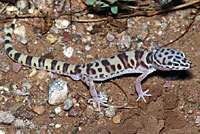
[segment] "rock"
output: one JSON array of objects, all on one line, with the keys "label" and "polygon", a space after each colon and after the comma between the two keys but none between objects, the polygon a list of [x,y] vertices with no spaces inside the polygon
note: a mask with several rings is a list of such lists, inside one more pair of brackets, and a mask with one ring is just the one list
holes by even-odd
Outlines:
[{"label": "rock", "polygon": [[58,108],[55,108],[54,112],[55,110],[55,114],[57,114],[61,112],[61,107],[56,107]]},{"label": "rock", "polygon": [[117,47],[118,45],[118,51],[122,51],[122,52],[126,51],[130,49],[132,45],[132,41],[130,36],[128,35],[122,35],[118,40]]},{"label": "rock", "polygon": [[73,108],[69,110],[69,117],[76,117],[78,114],[76,109]]},{"label": "rock", "polygon": [[49,43],[52,44],[56,42],[57,41],[57,37],[53,36],[55,35],[49,34],[48,34],[46,38]]},{"label": "rock", "polygon": [[110,107],[104,109],[105,116],[111,118],[115,116],[116,112],[116,108],[112,106],[108,106]]},{"label": "rock", "polygon": [[25,38],[26,33],[26,29],[24,25],[23,25],[16,27],[14,30],[14,34],[19,36],[23,38],[24,36]]},{"label": "rock", "polygon": [[26,119],[30,120],[34,117],[30,114],[32,113],[30,113],[26,110],[19,110],[15,112],[14,115],[16,118]]},{"label": "rock", "polygon": [[10,111],[0,111],[0,123],[6,124],[10,124],[14,121],[15,117],[13,115]]},{"label": "rock", "polygon": [[107,40],[111,42],[116,38],[111,34],[109,32],[106,36]]},{"label": "rock", "polygon": [[73,55],[74,49],[71,47],[65,48],[64,46],[63,50],[64,48],[63,54],[69,58]]},{"label": "rock", "polygon": [[37,105],[32,108],[33,112],[38,113],[36,114],[42,115],[46,110],[44,106],[40,105]]},{"label": "rock", "polygon": [[68,91],[67,82],[65,81],[61,78],[58,78],[56,79],[49,84],[48,91],[49,96],[48,100],[49,104],[54,105],[56,105],[64,102],[64,101],[67,97]]},{"label": "rock", "polygon": [[55,26],[59,29],[65,29],[70,25],[70,21],[63,19],[65,18],[59,18],[61,19],[56,19],[55,22],[56,22]]},{"label": "rock", "polygon": [[114,122],[112,123],[119,124],[121,120],[121,119],[120,115],[115,115],[117,116],[114,116],[112,120]]},{"label": "rock", "polygon": [[6,73],[7,72],[11,69],[11,65],[7,62],[5,61],[1,61],[0,64],[0,70]]},{"label": "rock", "polygon": [[16,119],[13,124],[15,128],[20,129],[24,129],[25,128],[25,124],[23,120],[21,119]]},{"label": "rock", "polygon": [[71,99],[67,99],[64,101],[64,105],[63,109],[66,111],[67,111],[72,108],[73,104],[73,103]]},{"label": "rock", "polygon": [[16,73],[17,73],[21,70],[22,66],[22,64],[18,63],[14,63],[12,67],[12,70]]}]

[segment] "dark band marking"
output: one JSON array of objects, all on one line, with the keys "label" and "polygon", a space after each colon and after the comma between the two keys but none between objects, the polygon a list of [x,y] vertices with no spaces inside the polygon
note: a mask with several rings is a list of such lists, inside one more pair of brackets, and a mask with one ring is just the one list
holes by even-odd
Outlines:
[{"label": "dark band marking", "polygon": [[87,74],[90,74],[90,69],[93,64],[94,63],[88,63],[87,65],[87,69],[86,70]]},{"label": "dark band marking", "polygon": [[11,44],[10,40],[5,40],[5,46],[7,44]]},{"label": "dark band marking", "polygon": [[135,64],[135,63],[133,59],[130,60],[130,61],[133,67]]},{"label": "dark band marking", "polygon": [[101,61],[104,66],[107,66],[111,64],[107,61],[109,60],[103,60]]},{"label": "dark band marking", "polygon": [[42,68],[43,66],[44,68],[45,58],[44,57],[40,57],[38,61],[38,66]]},{"label": "dark band marking", "polygon": [[12,35],[9,31],[6,36],[9,36],[11,39]]},{"label": "dark band marking", "polygon": [[33,66],[36,67],[37,67],[37,64],[34,62]]},{"label": "dark band marking", "polygon": [[168,56],[168,59],[170,59],[174,56]]},{"label": "dark band marking", "polygon": [[25,62],[26,65],[31,66],[31,64],[33,56],[30,56],[28,55]]},{"label": "dark band marking", "polygon": [[171,54],[175,54],[175,51],[174,50],[170,50]]},{"label": "dark band marking", "polygon": [[99,76],[100,78],[104,78],[104,74],[100,74]]},{"label": "dark band marking", "polygon": [[11,24],[10,28],[14,29],[15,28],[15,24]]},{"label": "dark band marking", "polygon": [[131,68],[130,64],[128,62],[128,56],[124,53],[122,54],[118,54],[117,56],[120,60],[124,66],[125,69]]},{"label": "dark band marking", "polygon": [[110,56],[110,59],[114,59],[115,57],[116,56],[112,56],[111,58]]},{"label": "dark band marking", "polygon": [[58,61],[56,60],[52,60],[51,65],[51,70],[55,70],[56,65]]},{"label": "dark band marking", "polygon": [[144,53],[144,51],[135,51],[135,57],[136,61],[139,61],[142,57]]},{"label": "dark band marking", "polygon": [[68,63],[64,63],[63,68],[63,73],[67,73],[67,72],[69,65]]},{"label": "dark band marking", "polygon": [[11,47],[10,47],[6,49],[6,53],[9,54],[10,51],[14,49]]},{"label": "dark band marking", "polygon": [[18,60],[21,55],[21,53],[15,53],[14,56],[14,60],[17,61],[18,61]]},{"label": "dark band marking", "polygon": [[105,69],[107,73],[110,73],[110,70],[108,66],[106,66]]},{"label": "dark band marking", "polygon": [[98,67],[99,65],[99,63],[97,62],[95,62],[95,67]]},{"label": "dark band marking", "polygon": [[60,70],[60,65],[58,65],[57,68],[57,70]]},{"label": "dark band marking", "polygon": [[73,73],[77,74],[80,74],[81,72],[80,65],[76,65],[75,68],[75,72]]},{"label": "dark band marking", "polygon": [[148,67],[142,60],[140,63],[141,66],[147,69],[148,69]]},{"label": "dark band marking", "polygon": [[169,53],[170,52],[165,52],[164,55],[168,55]]},{"label": "dark band marking", "polygon": [[146,60],[147,64],[152,64],[152,52],[149,52],[146,57]]}]

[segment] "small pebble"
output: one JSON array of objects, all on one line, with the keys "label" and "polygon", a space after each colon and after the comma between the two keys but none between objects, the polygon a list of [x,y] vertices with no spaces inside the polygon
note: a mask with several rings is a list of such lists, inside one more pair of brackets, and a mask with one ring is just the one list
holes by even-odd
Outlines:
[{"label": "small pebble", "polygon": [[49,126],[51,127],[55,127],[55,124],[54,123],[50,123]]},{"label": "small pebble", "polygon": [[52,44],[56,42],[57,41],[57,37],[53,36],[55,35],[49,34],[48,34],[46,38],[49,43]]},{"label": "small pebble", "polygon": [[19,8],[21,10],[22,10],[26,7],[27,3],[28,5],[27,0],[18,0],[16,5],[18,9]]},{"label": "small pebble", "polygon": [[55,124],[55,128],[60,128],[62,125],[63,124]]},{"label": "small pebble", "polygon": [[108,33],[106,37],[108,41],[112,42],[115,38],[112,34]]},{"label": "small pebble", "polygon": [[10,111],[0,111],[0,123],[6,124],[10,124],[14,121],[15,117],[13,115]]},{"label": "small pebble", "polygon": [[3,50],[0,49],[0,55],[1,57],[4,53]]},{"label": "small pebble", "polygon": [[88,107],[87,105],[86,112],[86,117],[89,118],[93,117],[94,113],[94,109],[93,108],[90,104]]},{"label": "small pebble", "polygon": [[28,41],[26,37],[20,37],[18,38],[17,38],[19,42],[23,44],[24,45],[25,45],[29,42]]},{"label": "small pebble", "polygon": [[28,90],[33,86],[29,83],[27,82],[22,84],[22,88],[26,89],[27,90]]},{"label": "small pebble", "polygon": [[59,29],[65,29],[70,25],[70,21],[60,18],[61,19],[56,19],[55,22],[56,22],[55,26]]},{"label": "small pebble", "polygon": [[68,91],[67,82],[65,81],[61,78],[58,78],[56,79],[49,84],[48,89],[48,96],[49,94],[48,100],[49,104],[54,105],[56,105],[64,102],[64,101],[67,97]]},{"label": "small pebble", "polygon": [[106,117],[111,118],[115,116],[116,112],[116,108],[112,106],[108,106],[110,107],[104,109],[104,112]]},{"label": "small pebble", "polygon": [[18,10],[17,7],[13,6],[6,6],[6,11],[9,12],[17,11]]},{"label": "small pebble", "polygon": [[14,127],[18,129],[24,129],[25,128],[25,124],[23,120],[21,119],[16,119],[13,123]]},{"label": "small pebble", "polygon": [[17,110],[14,114],[15,117],[18,118],[26,119],[31,120],[33,117],[31,113],[28,112],[30,111],[24,110]]},{"label": "small pebble", "polygon": [[64,32],[63,35],[62,41],[67,42],[71,41],[71,36],[69,32]]},{"label": "small pebble", "polygon": [[7,72],[11,69],[11,65],[7,62],[5,61],[1,61],[0,64],[0,70],[6,73]]},{"label": "small pebble", "polygon": [[60,113],[61,111],[61,107],[56,107],[58,108],[54,108],[56,109],[54,110],[56,114]]},{"label": "small pebble", "polygon": [[69,110],[69,115],[68,113],[69,117],[76,117],[78,114],[76,109],[72,108]]},{"label": "small pebble", "polygon": [[53,113],[52,113],[48,116],[51,118],[55,118],[56,115]]},{"label": "small pebble", "polygon": [[63,109],[66,111],[67,111],[72,108],[73,104],[73,103],[71,99],[67,99],[64,101],[64,105]]},{"label": "small pebble", "polygon": [[118,124],[120,123],[121,119],[120,115],[115,115],[112,119],[113,123]]},{"label": "small pebble", "polygon": [[44,106],[40,105],[37,105],[32,108],[33,112],[34,112],[40,115],[44,114],[44,113],[46,110]]},{"label": "small pebble", "polygon": [[124,52],[129,50],[132,46],[132,41],[130,36],[128,35],[121,35],[123,36],[119,36],[121,37],[119,38],[117,43],[118,51],[120,51]]},{"label": "small pebble", "polygon": [[86,51],[88,51],[92,48],[88,45],[86,45],[85,48]]},{"label": "small pebble", "polygon": [[17,73],[21,70],[22,66],[22,64],[18,63],[14,63],[12,67],[12,68],[15,73]]},{"label": "small pebble", "polygon": [[170,83],[166,83],[162,86],[166,88],[170,88],[171,86],[171,84]]},{"label": "small pebble", "polygon": [[187,113],[190,115],[193,114],[193,110],[190,109]]},{"label": "small pebble", "polygon": [[63,54],[69,58],[73,55],[74,49],[71,47],[67,47],[69,48],[64,48]]},{"label": "small pebble", "polygon": [[6,134],[5,131],[1,130],[0,129],[0,134]]},{"label": "small pebble", "polygon": [[12,103],[8,108],[9,111],[16,112],[19,108],[20,110],[21,105],[22,107],[24,103],[22,102],[18,102],[16,103]]},{"label": "small pebble", "polygon": [[196,127],[197,125],[199,128],[200,124],[200,116],[197,116],[195,120]]},{"label": "small pebble", "polygon": [[26,33],[26,29],[24,25],[23,25],[16,27],[14,30],[14,34],[19,36],[23,38],[25,38]]},{"label": "small pebble", "polygon": [[34,68],[33,68],[31,73],[29,75],[30,78],[36,74],[37,70]]},{"label": "small pebble", "polygon": [[196,100],[192,98],[188,99],[187,101],[191,103],[196,104]]},{"label": "small pebble", "polygon": [[200,103],[198,106],[198,110],[200,110]]}]

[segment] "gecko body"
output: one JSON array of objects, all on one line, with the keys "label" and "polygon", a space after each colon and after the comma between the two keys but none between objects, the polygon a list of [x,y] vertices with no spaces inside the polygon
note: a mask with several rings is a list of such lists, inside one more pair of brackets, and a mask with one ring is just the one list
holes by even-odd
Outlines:
[{"label": "gecko body", "polygon": [[186,70],[190,68],[192,64],[189,60],[185,58],[183,52],[170,48],[164,48],[151,52],[136,50],[138,51],[129,51],[113,56],[109,58],[98,60],[80,65],[76,65],[52,59],[41,57],[32,56],[21,53],[17,51],[12,47],[11,40],[12,34],[15,26],[17,14],[11,25],[9,31],[5,37],[4,47],[7,54],[12,60],[26,66],[49,71],[71,77],[74,80],[80,80],[86,84],[89,88],[92,98],[88,101],[96,101],[100,109],[100,104],[104,106],[108,106],[108,104],[104,103],[98,96],[95,88],[94,81],[103,81],[125,74],[138,73],[142,73],[135,81],[135,85],[138,96],[137,101],[141,98],[146,102],[144,96],[152,96],[146,93],[150,90],[142,91],[141,81],[149,74],[157,70],[169,71],[174,70]]}]

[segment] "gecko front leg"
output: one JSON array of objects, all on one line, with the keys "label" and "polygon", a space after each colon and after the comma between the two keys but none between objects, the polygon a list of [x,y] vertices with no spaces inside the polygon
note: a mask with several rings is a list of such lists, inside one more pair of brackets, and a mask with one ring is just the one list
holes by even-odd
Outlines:
[{"label": "gecko front leg", "polygon": [[141,84],[142,80],[146,78],[148,74],[149,74],[155,71],[154,68],[153,70],[145,71],[138,77],[137,78],[135,81],[135,85],[138,96],[137,100],[135,101],[139,101],[139,100],[141,97],[146,104],[146,101],[144,97],[145,96],[151,96],[151,94],[147,94],[147,92],[150,90],[148,89],[145,91],[142,90],[142,88]]},{"label": "gecko front leg", "polygon": [[99,98],[96,91],[94,82],[93,82],[92,78],[91,78],[88,76],[82,75],[81,78],[82,81],[89,87],[90,93],[92,97],[92,98],[87,101],[89,102],[93,101],[97,102],[99,110],[100,112],[100,105],[102,105],[107,107],[110,105],[106,104],[105,103],[102,99]]}]

